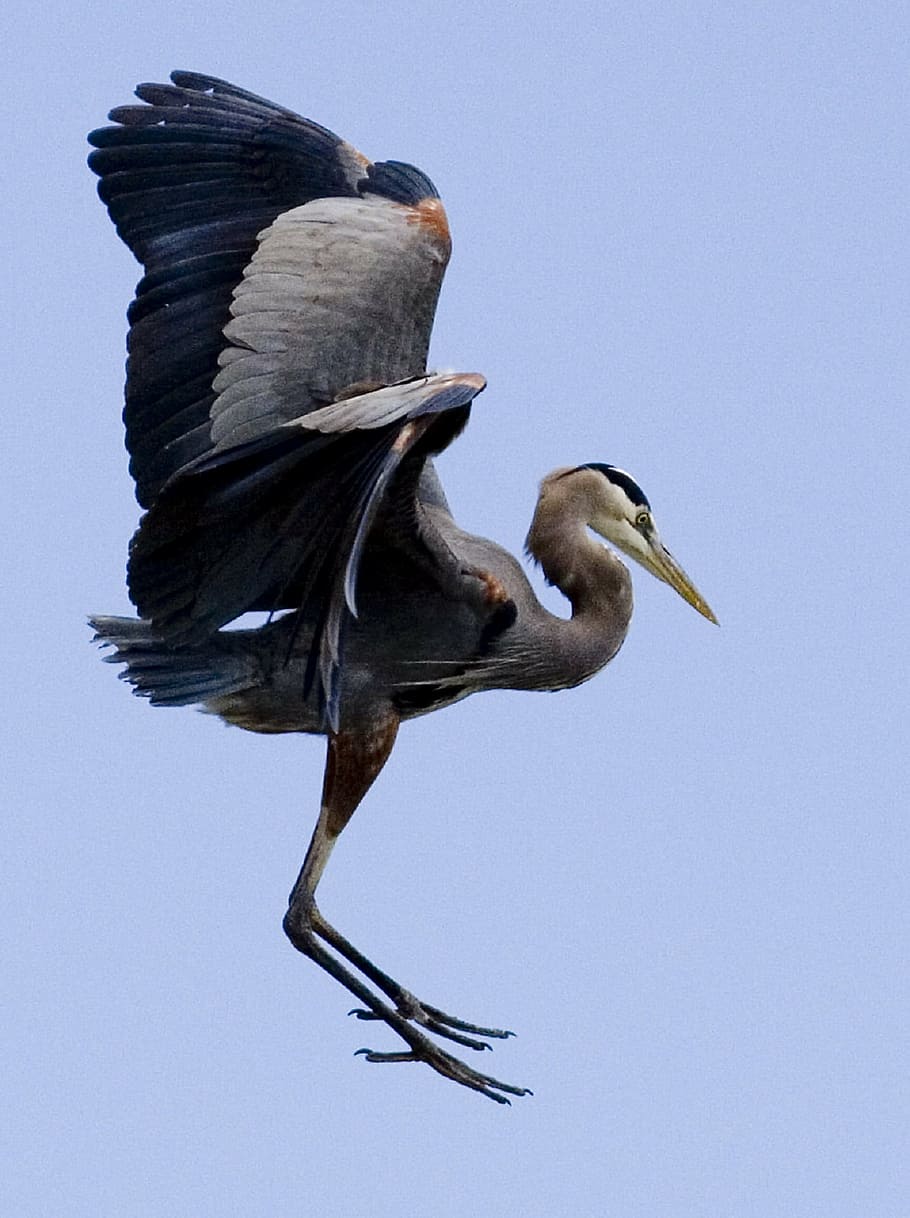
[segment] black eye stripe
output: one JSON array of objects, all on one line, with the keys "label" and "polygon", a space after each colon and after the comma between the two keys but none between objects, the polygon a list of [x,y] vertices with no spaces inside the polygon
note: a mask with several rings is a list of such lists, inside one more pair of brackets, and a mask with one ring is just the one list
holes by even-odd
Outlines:
[{"label": "black eye stripe", "polygon": [[599,472],[610,481],[622,489],[634,505],[650,509],[649,501],[637,483],[625,472],[611,465],[600,463],[587,463],[578,467],[595,470]]}]

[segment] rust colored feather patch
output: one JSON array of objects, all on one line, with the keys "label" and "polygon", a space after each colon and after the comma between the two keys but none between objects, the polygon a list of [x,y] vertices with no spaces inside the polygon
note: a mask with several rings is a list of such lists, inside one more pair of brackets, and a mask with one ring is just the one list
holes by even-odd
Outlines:
[{"label": "rust colored feather patch", "polygon": [[440,199],[433,197],[426,197],[416,204],[408,207],[409,221],[417,224],[431,232],[437,239],[447,260],[451,252],[451,236],[445,209]]}]

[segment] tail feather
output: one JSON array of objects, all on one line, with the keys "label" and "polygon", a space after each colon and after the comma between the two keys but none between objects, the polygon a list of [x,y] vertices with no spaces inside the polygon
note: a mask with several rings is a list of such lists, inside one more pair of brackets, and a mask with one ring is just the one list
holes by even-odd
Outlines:
[{"label": "tail feather", "polygon": [[256,673],[252,657],[219,646],[214,638],[194,646],[173,646],[153,636],[148,623],[140,619],[97,616],[89,618],[89,625],[95,630],[94,640],[114,650],[103,657],[107,663],[126,665],[120,677],[131,684],[136,695],[148,698],[153,705],[170,706],[189,706],[256,685]]}]

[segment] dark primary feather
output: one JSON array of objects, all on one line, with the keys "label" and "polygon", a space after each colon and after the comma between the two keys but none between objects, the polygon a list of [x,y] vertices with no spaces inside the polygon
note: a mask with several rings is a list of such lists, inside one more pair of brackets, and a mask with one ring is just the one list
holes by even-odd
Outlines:
[{"label": "dark primary feather", "polygon": [[92,131],[90,166],[99,176],[99,192],[121,236],[146,269],[128,315],[131,326],[124,419],[139,503],[148,507],[169,476],[209,449],[208,422],[232,295],[256,247],[256,235],[285,211],[317,198],[358,196],[372,169],[377,180],[369,186],[403,203],[412,203],[417,179],[436,197],[428,178],[404,174],[396,197],[394,174],[373,165],[333,133],[287,109],[211,76],[175,71],[171,84],[142,84],[136,91],[143,104],[115,108],[109,117],[117,125]]},{"label": "dark primary feather", "polygon": [[406,163],[395,161],[386,161],[370,165],[367,170],[367,181],[359,185],[362,193],[375,193],[402,203],[417,204],[427,198],[438,198],[438,192],[430,179],[421,171],[415,167]]}]

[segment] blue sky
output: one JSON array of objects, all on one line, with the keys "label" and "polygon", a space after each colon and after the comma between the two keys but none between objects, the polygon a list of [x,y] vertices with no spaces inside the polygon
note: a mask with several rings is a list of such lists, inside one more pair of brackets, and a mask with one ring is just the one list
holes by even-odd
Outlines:
[{"label": "blue sky", "polygon": [[[308,3],[22,6],[7,8],[5,263],[7,457],[0,489],[4,527],[5,825],[0,901],[3,923],[4,1212],[19,1215],[433,1215],[616,1215],[622,1218],[900,1218],[910,1212],[907,1131],[907,343],[907,22],[902,4],[404,4]],[[279,922],[317,810],[323,746],[308,738],[253,738],[190,711],[155,711],[131,696],[89,644],[87,613],[130,612],[122,576],[127,542],[137,518],[120,431],[125,308],[139,273],[96,199],[83,137],[142,80],[164,79],[173,66],[219,74],[318,119],[372,156],[418,163],[444,195],[455,243],[433,339],[435,365],[485,373],[490,385],[440,469],[459,522],[520,551],[540,476],[561,463],[604,460],[628,468],[647,491],[664,537],[719,615],[719,631],[640,571],[631,636],[611,667],[581,690],[557,695],[488,694],[406,727],[386,770],[338,846],[320,893],[323,911],[350,938],[429,1002],[519,1032],[484,1064],[536,1093],[506,1111],[415,1066],[368,1066],[353,1050],[393,1039],[345,1017],[347,996],[287,946]]]}]

